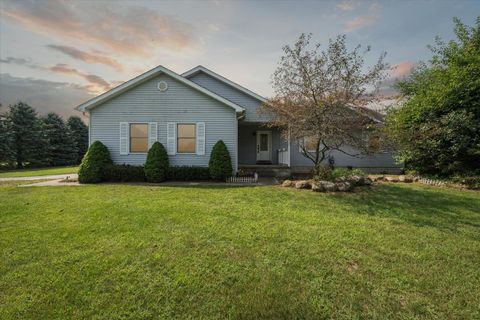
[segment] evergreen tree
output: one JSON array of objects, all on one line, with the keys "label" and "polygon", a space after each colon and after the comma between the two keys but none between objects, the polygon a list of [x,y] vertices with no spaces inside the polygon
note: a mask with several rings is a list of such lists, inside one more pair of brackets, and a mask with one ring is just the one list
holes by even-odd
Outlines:
[{"label": "evergreen tree", "polygon": [[82,161],[83,157],[86,152],[88,148],[88,142],[89,138],[88,133],[88,128],[79,117],[75,116],[71,116],[67,121],[67,125],[73,140],[75,148],[76,146],[77,152],[76,163],[80,163]]},{"label": "evergreen tree", "polygon": [[55,113],[48,113],[46,117],[43,118],[43,127],[48,143],[47,152],[48,164],[51,166],[58,166],[74,164],[77,159],[77,149],[73,138],[67,126],[61,117]]},{"label": "evergreen tree", "polygon": [[212,150],[209,162],[209,170],[211,178],[215,180],[223,180],[223,181],[232,175],[232,164],[230,155],[226,145],[222,140],[219,140],[214,146]]},{"label": "evergreen tree", "polygon": [[0,115],[0,166],[4,165],[7,163],[11,162],[13,160],[12,145],[12,136],[7,127],[7,119],[5,115],[1,114]]},{"label": "evergreen tree", "polygon": [[11,136],[13,157],[18,168],[22,168],[26,164],[33,166],[39,166],[45,164],[45,158],[46,144],[43,136],[41,120],[39,119],[35,110],[27,104],[22,102],[19,102],[10,106],[10,109],[6,115],[7,130]]}]

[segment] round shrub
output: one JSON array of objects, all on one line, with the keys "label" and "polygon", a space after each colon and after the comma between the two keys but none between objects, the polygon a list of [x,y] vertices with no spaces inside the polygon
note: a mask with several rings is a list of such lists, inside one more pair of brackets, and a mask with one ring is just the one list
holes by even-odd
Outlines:
[{"label": "round shrub", "polygon": [[225,180],[232,175],[232,164],[230,156],[227,147],[223,141],[219,140],[214,146],[211,153],[209,163],[209,170],[211,178],[215,180]]},{"label": "round shrub", "polygon": [[169,161],[167,153],[163,145],[159,142],[155,142],[152,146],[148,152],[147,158],[144,169],[146,179],[150,182],[161,182],[165,180],[169,166]]},{"label": "round shrub", "polygon": [[79,168],[78,177],[78,181],[81,183],[96,183],[101,182],[104,178],[105,171],[106,167],[113,164],[108,148],[103,144],[99,141],[96,141],[89,147],[87,152],[83,158],[81,164]]}]

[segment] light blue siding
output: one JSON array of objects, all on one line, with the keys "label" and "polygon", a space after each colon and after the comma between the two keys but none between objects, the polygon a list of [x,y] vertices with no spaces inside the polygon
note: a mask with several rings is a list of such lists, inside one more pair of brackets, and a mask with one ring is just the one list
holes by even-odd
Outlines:
[{"label": "light blue siding", "polygon": [[237,89],[202,72],[198,72],[190,77],[188,79],[209,90],[239,105],[245,109],[246,115],[243,121],[248,122],[262,122],[270,120],[267,115],[262,115],[257,112],[258,109],[262,103],[261,101],[253,97],[242,92]]},{"label": "light blue siding", "polygon": [[[204,122],[206,131],[205,140],[205,155],[187,154],[178,154],[169,156],[170,164],[174,166],[186,165],[191,166],[208,166],[209,157],[214,144],[221,139],[226,143],[230,153],[235,171],[237,167],[237,122],[235,110],[212,98],[166,75],[162,75],[143,83],[91,110],[90,115],[90,143],[98,140],[105,144],[110,151],[114,162],[120,164],[143,165],[146,159],[146,154],[136,154],[120,155],[119,126],[120,122],[158,122],[158,140],[166,147],[167,122],[187,123],[194,122]],[[160,92],[157,88],[158,81],[167,81],[169,87],[166,92]]]},{"label": "light blue siding", "polygon": [[[377,153],[369,155],[357,157],[351,156],[348,155],[339,151],[332,151],[330,155],[333,157],[335,167],[346,167],[350,166],[356,168],[361,168],[368,172],[397,171],[403,167],[395,162],[392,153]],[[297,141],[291,141],[291,167],[300,171],[304,171],[309,168],[313,168],[313,162],[302,154]],[[347,150],[349,153],[354,154],[353,148],[352,150]],[[326,160],[325,163],[329,163]]]}]

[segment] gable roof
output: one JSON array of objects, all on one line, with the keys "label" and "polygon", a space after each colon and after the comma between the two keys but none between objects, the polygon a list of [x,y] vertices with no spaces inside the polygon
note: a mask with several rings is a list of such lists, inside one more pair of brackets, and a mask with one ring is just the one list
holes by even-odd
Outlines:
[{"label": "gable roof", "polygon": [[182,77],[188,78],[200,72],[202,72],[228,85],[229,86],[234,88],[262,102],[266,102],[266,98],[263,97],[244,87],[212,71],[207,68],[200,65],[190,70],[189,70],[182,74]]},{"label": "gable roof", "polygon": [[244,112],[244,108],[216,94],[178,74],[160,65],[110,90],[75,107],[76,110],[83,112],[92,109],[109,100],[119,95],[144,82],[154,78],[158,75],[163,73],[196,90],[203,93],[220,102],[232,108],[239,113]]}]

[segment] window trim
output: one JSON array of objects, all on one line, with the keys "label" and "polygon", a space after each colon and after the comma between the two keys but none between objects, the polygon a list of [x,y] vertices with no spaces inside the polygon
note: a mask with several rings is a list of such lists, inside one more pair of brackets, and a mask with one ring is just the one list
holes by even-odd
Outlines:
[{"label": "window trim", "polygon": [[[129,143],[128,150],[129,154],[148,154],[149,135],[149,123],[147,122],[128,122],[128,145]],[[131,151],[131,125],[135,125],[137,124],[143,124],[147,125],[147,134],[146,138],[147,142],[147,151],[145,152],[135,152]]]},{"label": "window trim", "polygon": [[[176,147],[176,154],[185,155],[196,155],[197,145],[197,123],[195,122],[176,122],[175,133],[176,131],[176,141],[175,139]],[[194,132],[195,136],[192,138],[185,138],[188,139],[193,139],[195,142],[195,148],[194,152],[179,152],[178,149],[179,144],[178,142],[179,138],[182,139],[179,137],[179,133],[178,126],[180,125],[194,125]]]}]

